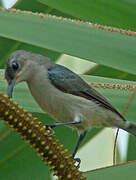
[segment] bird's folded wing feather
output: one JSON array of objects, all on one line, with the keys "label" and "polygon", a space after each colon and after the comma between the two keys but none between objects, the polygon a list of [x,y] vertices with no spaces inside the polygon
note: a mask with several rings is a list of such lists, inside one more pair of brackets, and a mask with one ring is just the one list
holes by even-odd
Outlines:
[{"label": "bird's folded wing feather", "polygon": [[94,101],[99,104],[99,105],[104,107],[114,112],[120,116],[123,120],[125,120],[123,116],[108,102],[106,98],[103,97],[103,96],[90,86],[82,79],[76,74],[70,70],[63,66],[59,65],[56,65],[52,67],[48,70],[48,77],[52,84],[53,85],[58,89],[65,93],[67,93],[82,97],[87,99],[90,100]]}]

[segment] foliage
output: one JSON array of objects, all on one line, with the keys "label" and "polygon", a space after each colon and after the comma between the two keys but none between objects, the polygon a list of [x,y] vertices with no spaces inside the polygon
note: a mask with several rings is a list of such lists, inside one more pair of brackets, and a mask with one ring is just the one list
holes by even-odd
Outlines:
[{"label": "foliage", "polygon": [[[5,65],[5,61],[10,53],[17,49],[23,49],[42,54],[49,57],[56,62],[62,54],[66,54],[82,58],[91,62],[96,62],[97,66],[87,72],[82,77],[102,94],[109,99],[112,104],[121,112],[122,112],[126,104],[136,85],[136,54],[135,50],[136,38],[136,26],[135,22],[136,10],[135,12],[136,5],[135,1],[131,1],[123,0],[119,2],[111,0],[95,1],[88,0],[84,1],[66,0],[56,0],[58,1],[46,0],[21,0],[13,7],[20,10],[11,9],[7,10],[0,8],[0,68],[3,69]],[[1,121],[0,126],[0,179],[17,179],[21,180],[26,179],[51,179],[51,175],[48,167],[43,164],[32,149],[20,138],[18,134],[10,130],[8,126]],[[114,167],[107,168],[85,173],[87,179],[117,179],[121,178],[128,179],[135,179],[135,162],[128,163]],[[15,100],[26,109],[30,111],[45,124],[54,121],[48,115],[44,114],[36,104],[29,93],[25,84],[21,84],[16,87],[14,94]],[[76,132],[66,127],[60,127],[55,130],[57,137],[64,146],[69,149],[69,153],[72,153],[77,136]],[[135,122],[136,117],[135,113],[136,101],[136,94],[130,102],[125,116],[128,120]],[[135,147],[136,143],[134,137],[129,136],[129,144],[127,152],[127,160],[134,160],[136,155]],[[83,145],[89,141],[101,131],[101,129],[93,129],[87,136]],[[2,79],[4,70],[0,70],[0,91],[6,93],[6,82]]]}]

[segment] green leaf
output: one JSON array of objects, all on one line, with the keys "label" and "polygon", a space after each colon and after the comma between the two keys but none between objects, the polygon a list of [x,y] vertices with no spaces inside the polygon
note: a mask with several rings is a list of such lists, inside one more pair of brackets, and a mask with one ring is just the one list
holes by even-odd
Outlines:
[{"label": "green leaf", "polygon": [[45,165],[37,155],[35,151],[32,149],[22,140],[21,139],[18,134],[12,131],[8,131],[10,132],[2,139],[0,139],[0,179],[12,180],[17,179],[22,180],[27,179],[40,180],[47,179],[51,180],[49,169],[49,168],[45,166]]},{"label": "green leaf", "polygon": [[127,158],[127,161],[135,160],[136,158],[136,137],[132,136],[129,136],[128,141],[127,155],[126,160]]},{"label": "green leaf", "polygon": [[53,61],[57,61],[61,54],[57,52],[53,51],[43,48],[39,47],[24,43],[20,43],[20,44],[17,49],[18,50],[23,50],[21,49],[35,53],[37,53],[49,58]]},{"label": "green leaf", "polygon": [[134,180],[136,177],[135,173],[136,167],[136,162],[134,161],[135,162],[126,163],[124,164],[111,167],[104,168],[96,170],[91,172],[92,171],[88,172],[84,173],[84,174],[87,178],[89,180],[101,180],[99,179],[104,180],[108,179],[112,180],[116,180],[120,179],[127,180],[129,179]]},{"label": "green leaf", "polygon": [[5,66],[5,59],[7,59],[8,55],[13,51],[17,49],[20,44],[20,42],[16,42],[12,40],[1,37],[0,38],[0,68],[6,67]]},{"label": "green leaf", "polygon": [[3,6],[3,4],[2,0],[0,0],[0,6]]},{"label": "green leaf", "polygon": [[57,60],[60,56],[61,54],[57,52],[49,50],[35,46],[24,43],[23,43],[16,41],[5,38],[0,37],[0,68],[4,68],[5,66],[5,64],[6,60],[11,53],[16,50],[26,50],[31,52],[38,53],[50,58],[53,61],[57,61]]},{"label": "green leaf", "polygon": [[[55,61],[59,58],[60,54],[60,53],[54,51],[46,50],[48,49],[38,47],[23,43],[9,39],[1,37],[0,38],[0,68],[6,67],[5,66],[5,61],[11,52],[12,52],[18,49],[22,49],[37,53],[39,53],[45,56],[50,58],[54,61]],[[39,3],[35,0],[28,0],[30,1],[24,0],[20,0],[13,6],[16,8],[23,10],[27,10],[35,12],[39,11],[40,12],[49,13],[52,9],[46,6]]]},{"label": "green leaf", "polygon": [[36,0],[28,0],[30,1],[24,0],[18,0],[16,4],[15,3],[14,8],[24,10],[36,12],[40,12],[47,13],[51,11],[53,9],[45,5],[43,5]]},{"label": "green leaf", "polygon": [[101,1],[97,0],[93,1],[88,0],[82,1],[84,0],[78,0],[78,4],[76,0],[68,0],[70,1],[64,0],[59,0],[55,1],[49,0],[37,0],[40,2],[58,10],[78,18],[82,20],[89,21],[96,23],[100,23],[100,24],[113,26],[127,29],[136,30],[135,21],[134,17],[136,16],[136,12],[135,10],[136,6],[136,2],[133,0],[129,1],[129,0],[116,1],[118,0],[105,0]]},{"label": "green leaf", "polygon": [[89,75],[98,76],[111,78],[118,79],[122,79],[126,80],[135,81],[136,79],[136,75],[131,74],[126,72],[121,71],[117,69],[109,67],[102,65],[96,65],[87,72],[84,74]]},{"label": "green leaf", "polygon": [[[0,11],[0,22],[1,26],[0,31],[0,36],[9,38],[27,43],[59,52],[82,58],[88,60],[93,61],[97,63],[112,67],[128,72],[135,74],[136,73],[135,69],[136,63],[135,58],[136,60],[135,46],[136,42],[136,38],[132,36],[123,35],[118,32],[111,32],[97,28],[91,25],[84,23],[80,23],[76,21],[65,20],[50,16],[46,16],[43,18],[30,13],[23,13],[17,12],[15,13],[6,11]],[[15,30],[18,29],[18,31]]]}]

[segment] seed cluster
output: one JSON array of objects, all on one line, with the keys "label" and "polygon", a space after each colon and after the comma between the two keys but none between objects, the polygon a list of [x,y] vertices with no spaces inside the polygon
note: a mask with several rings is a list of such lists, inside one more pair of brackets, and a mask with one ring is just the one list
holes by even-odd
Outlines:
[{"label": "seed cluster", "polygon": [[71,155],[67,155],[67,149],[63,149],[63,145],[58,143],[58,140],[55,139],[54,136],[50,136],[50,131],[47,127],[42,125],[41,122],[38,122],[37,118],[33,118],[31,114],[23,109],[24,108],[17,106],[19,105],[13,102],[13,101],[8,99],[8,97],[4,96],[0,92],[0,119],[3,119],[25,139],[29,142],[31,146],[35,149],[40,156],[42,156],[42,159],[48,166],[49,164],[54,173],[54,175],[57,175],[60,180],[85,180],[86,178],[82,176],[82,173],[78,171],[78,167],[74,166],[75,162],[76,161],[72,160]]}]

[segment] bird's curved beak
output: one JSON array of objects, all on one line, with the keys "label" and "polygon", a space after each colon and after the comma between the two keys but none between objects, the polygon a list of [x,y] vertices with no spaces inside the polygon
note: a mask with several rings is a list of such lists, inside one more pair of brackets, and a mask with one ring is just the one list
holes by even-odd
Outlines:
[{"label": "bird's curved beak", "polygon": [[8,97],[11,98],[12,98],[13,90],[16,83],[17,78],[18,74],[17,72],[14,76],[14,79],[10,80],[8,83]]},{"label": "bird's curved beak", "polygon": [[11,80],[8,84],[8,97],[11,98],[12,98],[12,96],[13,90],[15,85],[16,79]]}]

